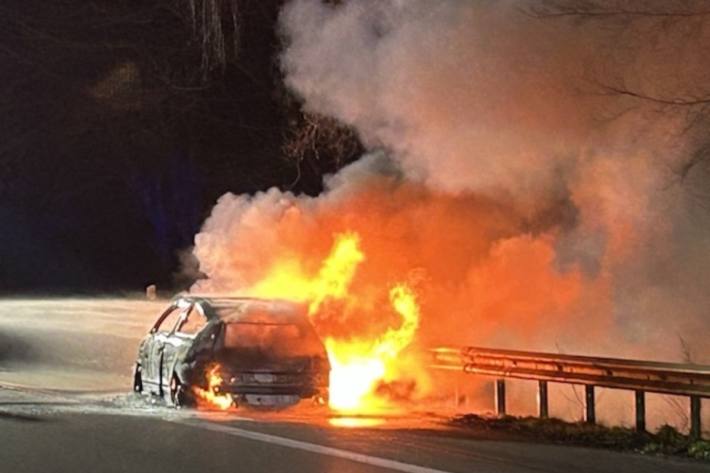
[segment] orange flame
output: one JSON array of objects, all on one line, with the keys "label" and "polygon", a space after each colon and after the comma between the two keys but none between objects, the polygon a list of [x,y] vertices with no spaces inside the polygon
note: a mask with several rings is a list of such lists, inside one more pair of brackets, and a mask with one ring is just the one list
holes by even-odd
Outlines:
[{"label": "orange flame", "polygon": [[202,400],[210,406],[223,410],[229,409],[233,404],[233,399],[231,395],[226,393],[219,393],[220,386],[222,385],[223,380],[220,374],[220,364],[216,364],[207,370],[205,374],[207,382],[207,389],[203,389],[197,386],[193,387],[193,391],[199,400]]},{"label": "orange flame", "polygon": [[301,266],[299,261],[295,258],[279,262],[270,270],[268,275],[251,289],[250,294],[259,297],[275,297],[287,299],[299,302],[309,302],[309,311],[311,315],[317,312],[324,300],[328,298],[336,299],[345,299],[348,295],[348,290],[358,266],[365,258],[359,247],[361,238],[355,233],[344,233],[336,236],[336,240],[330,255],[323,263],[316,277],[309,277]]},{"label": "orange flame", "polygon": [[[381,336],[342,339],[342,337],[325,336],[324,341],[331,365],[330,386],[330,406],[339,411],[355,412],[370,411],[384,405],[384,400],[378,397],[376,390],[379,382],[395,380],[399,353],[412,343],[419,325],[420,312],[414,291],[403,282],[389,289],[390,306],[401,318],[401,325],[397,328],[390,328]],[[279,297],[309,303],[309,315],[314,316],[326,300],[357,300],[351,292],[351,286],[359,265],[366,259],[360,247],[360,236],[355,233],[343,233],[336,236],[333,248],[315,276],[309,277],[302,269],[297,260],[285,261],[276,264],[265,278],[252,289],[253,295],[264,297]],[[323,337],[327,331],[322,325],[322,321],[314,319],[317,329]]]},{"label": "orange flame", "polygon": [[378,339],[372,340],[339,341],[329,337],[325,342],[332,367],[330,393],[330,406],[341,411],[352,411],[377,407],[380,403],[376,396],[375,389],[380,380],[390,381],[394,376],[394,369],[397,362],[397,355],[413,341],[419,324],[419,308],[413,291],[407,285],[399,284],[390,290],[390,301],[394,309],[402,317],[402,323],[398,329],[390,329]]}]

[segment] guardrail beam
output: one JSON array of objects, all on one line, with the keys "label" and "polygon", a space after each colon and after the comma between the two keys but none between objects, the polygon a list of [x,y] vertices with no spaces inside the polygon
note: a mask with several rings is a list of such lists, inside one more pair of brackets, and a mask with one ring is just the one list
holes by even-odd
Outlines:
[{"label": "guardrail beam", "polygon": [[461,370],[467,373],[491,376],[497,378],[513,378],[586,385],[616,389],[640,390],[646,392],[675,395],[710,397],[710,367],[685,363],[673,363],[541,353],[471,347],[455,348],[442,347],[432,350],[435,368]]}]

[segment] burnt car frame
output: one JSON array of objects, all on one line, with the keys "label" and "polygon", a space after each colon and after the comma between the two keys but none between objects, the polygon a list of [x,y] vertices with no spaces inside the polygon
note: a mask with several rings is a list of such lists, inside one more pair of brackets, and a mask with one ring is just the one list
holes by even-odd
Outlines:
[{"label": "burnt car frame", "polygon": [[196,405],[195,388],[209,389],[206,373],[217,366],[222,381],[218,388],[221,394],[230,394],[235,404],[246,402],[251,404],[262,399],[297,399],[311,398],[320,403],[326,403],[330,368],[324,346],[310,323],[303,307],[284,301],[249,298],[219,297],[177,296],[160,315],[148,334],[140,343],[133,379],[133,390],[138,393],[155,395],[165,398],[177,407]]}]

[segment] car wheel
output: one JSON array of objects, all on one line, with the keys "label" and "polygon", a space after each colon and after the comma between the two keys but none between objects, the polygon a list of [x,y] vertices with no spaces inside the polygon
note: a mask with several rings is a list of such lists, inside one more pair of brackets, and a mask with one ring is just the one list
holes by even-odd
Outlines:
[{"label": "car wheel", "polygon": [[133,386],[133,391],[137,393],[143,393],[142,373],[142,369],[140,364],[136,363],[134,367]]},{"label": "car wheel", "polygon": [[176,408],[187,407],[194,407],[194,399],[188,387],[181,382],[176,374],[173,374],[170,385],[170,398],[172,403]]}]

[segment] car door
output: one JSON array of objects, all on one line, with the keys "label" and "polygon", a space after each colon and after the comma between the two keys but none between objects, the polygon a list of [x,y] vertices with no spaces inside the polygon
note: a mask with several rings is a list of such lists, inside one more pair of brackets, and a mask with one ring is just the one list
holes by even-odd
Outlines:
[{"label": "car door", "polygon": [[166,339],[176,326],[183,308],[175,304],[169,307],[160,316],[151,330],[148,340],[144,349],[145,354],[145,358],[142,364],[142,380],[146,388],[155,394],[160,394],[161,373],[160,370],[164,344]]},{"label": "car door", "polygon": [[162,356],[160,360],[160,379],[164,392],[168,392],[173,370],[175,365],[176,359],[184,354],[189,348],[194,338],[187,330],[188,325],[191,325],[191,320],[196,319],[198,314],[194,308],[194,304],[182,306],[179,315],[178,320],[173,330],[165,337],[161,339],[162,347]]}]

